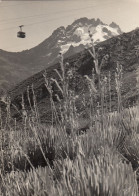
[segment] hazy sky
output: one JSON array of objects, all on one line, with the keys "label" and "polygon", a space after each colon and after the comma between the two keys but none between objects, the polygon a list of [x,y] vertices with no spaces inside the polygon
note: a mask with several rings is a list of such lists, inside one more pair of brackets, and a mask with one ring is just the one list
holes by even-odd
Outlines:
[{"label": "hazy sky", "polygon": [[[37,45],[49,36],[50,36],[53,31],[60,26],[66,26],[71,23],[76,19],[81,17],[96,18],[100,18],[104,23],[109,24],[113,21],[119,25],[123,31],[127,32],[132,30],[139,26],[139,0],[77,0],[56,0],[46,1],[48,0],[40,1],[22,1],[1,1],[0,4],[0,49],[11,51],[20,51],[31,48]],[[20,39],[16,37],[17,31],[19,31],[18,25],[25,25],[23,29],[26,33],[27,36],[26,39]]]}]

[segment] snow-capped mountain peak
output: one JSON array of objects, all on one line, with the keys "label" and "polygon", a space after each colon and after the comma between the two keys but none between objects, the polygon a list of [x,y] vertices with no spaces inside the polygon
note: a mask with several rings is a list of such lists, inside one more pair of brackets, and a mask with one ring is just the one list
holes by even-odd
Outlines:
[{"label": "snow-capped mountain peak", "polygon": [[64,31],[64,36],[59,40],[58,41],[58,46],[59,46],[61,51],[63,54],[67,52],[70,46],[76,47],[82,45],[86,46],[89,42],[90,44],[90,38],[88,32],[89,29],[93,36],[94,44],[104,41],[114,36],[116,36],[122,33],[121,29],[120,28],[117,24],[113,22],[109,25],[103,23],[100,19],[95,19],[81,18],[77,20],[76,20],[70,25],[68,25],[66,29],[62,30]]},{"label": "snow-capped mountain peak", "polygon": [[[100,42],[122,33],[121,29],[117,24],[113,22],[109,25],[104,23],[99,19],[80,18],[76,20],[70,25],[66,27],[62,26],[53,31],[52,35],[44,40],[44,41],[35,47],[34,48],[17,53],[11,53],[1,50],[0,51],[1,60],[1,64],[4,65],[3,71],[2,78],[0,78],[0,86],[3,86],[3,90],[7,87],[12,85],[13,77],[15,82],[19,82],[26,77],[28,77],[42,70],[42,69],[58,62],[58,55],[60,51],[64,54],[64,58],[68,57],[74,54],[84,50],[87,45],[91,42],[89,35],[88,30],[90,30],[93,36],[94,45]],[[22,74],[18,73],[21,71],[16,71],[16,78],[15,75],[15,70],[17,70],[17,66],[19,66],[19,69],[24,66],[24,70]],[[9,79],[10,83],[4,83],[7,79],[7,71],[9,69],[8,76],[12,75]],[[12,71],[8,67],[13,67]],[[3,79],[4,73],[6,80]],[[6,66],[8,66],[7,70]]]}]

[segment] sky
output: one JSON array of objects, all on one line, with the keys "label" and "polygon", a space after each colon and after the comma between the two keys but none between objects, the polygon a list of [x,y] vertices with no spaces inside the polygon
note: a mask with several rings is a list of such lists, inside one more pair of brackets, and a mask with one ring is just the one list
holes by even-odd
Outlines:
[{"label": "sky", "polygon": [[[70,24],[75,20],[82,17],[95,18],[100,18],[104,23],[109,24],[113,21],[117,23],[124,32],[128,32],[135,29],[137,27],[139,27],[139,0],[55,0],[47,1],[49,0],[37,1],[20,1],[22,0],[14,1],[10,1],[2,0],[0,3],[0,49],[8,51],[16,52],[28,49],[34,47],[43,41],[50,36],[55,29],[61,26],[66,26]],[[23,29],[26,33],[26,38],[24,39],[17,38],[17,33],[19,30],[19,25],[24,25]]]}]

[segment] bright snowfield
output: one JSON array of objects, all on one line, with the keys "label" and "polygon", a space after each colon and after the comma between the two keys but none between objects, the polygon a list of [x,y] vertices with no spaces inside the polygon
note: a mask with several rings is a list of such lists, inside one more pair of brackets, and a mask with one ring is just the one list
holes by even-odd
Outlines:
[{"label": "bright snowfield", "polygon": [[92,33],[94,42],[95,45],[100,42],[104,41],[111,37],[119,35],[119,30],[116,26],[115,28],[111,27],[110,26],[105,24],[106,25],[103,25],[101,24],[95,27],[91,26],[85,26],[76,28],[73,34],[78,36],[82,40],[79,42],[69,42],[65,44],[63,44],[64,41],[59,40],[58,43],[61,49],[61,53],[66,53],[71,45],[74,47],[76,47],[82,44],[85,46],[91,42],[90,39],[88,32],[89,29],[91,33]]}]

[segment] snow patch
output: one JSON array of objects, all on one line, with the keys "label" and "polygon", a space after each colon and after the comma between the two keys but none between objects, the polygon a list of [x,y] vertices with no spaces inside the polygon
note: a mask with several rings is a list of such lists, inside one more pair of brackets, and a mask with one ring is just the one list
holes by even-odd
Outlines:
[{"label": "snow patch", "polygon": [[95,27],[94,27],[90,25],[90,26],[79,27],[75,30],[74,34],[80,37],[81,39],[81,41],[77,43],[75,42],[69,42],[66,44],[62,45],[62,42],[60,41],[58,42],[61,46],[60,45],[61,51],[63,54],[67,52],[70,46],[73,45],[75,47],[80,46],[78,45],[83,44],[85,46],[91,42],[88,32],[89,29],[91,33],[92,32],[94,43],[94,44],[98,44],[96,43],[104,41],[106,40],[106,37],[104,36],[108,36],[107,32],[103,32],[103,29],[104,27],[108,29],[107,30],[111,32],[113,36],[119,35],[118,31],[116,31],[118,30],[107,25],[99,25]]},{"label": "snow patch", "polygon": [[113,28],[109,26],[105,27],[114,34],[112,35],[116,34],[114,35],[119,35],[118,30],[117,28]]},{"label": "snow patch", "polygon": [[69,48],[73,43],[71,42],[64,45],[61,45],[60,50],[61,48],[61,52],[62,54],[66,53]]},{"label": "snow patch", "polygon": [[49,53],[46,55],[41,56],[44,58],[48,56],[48,57],[51,56],[52,53]]}]

